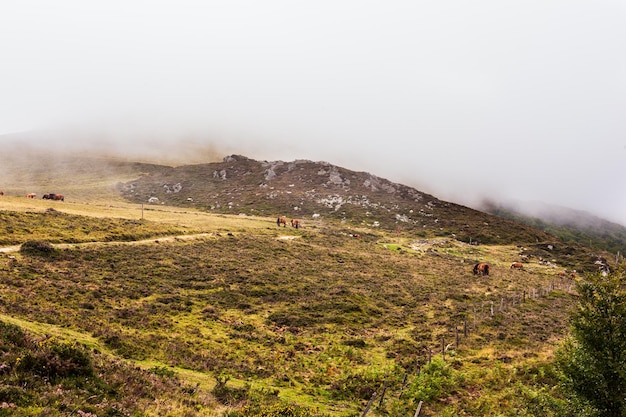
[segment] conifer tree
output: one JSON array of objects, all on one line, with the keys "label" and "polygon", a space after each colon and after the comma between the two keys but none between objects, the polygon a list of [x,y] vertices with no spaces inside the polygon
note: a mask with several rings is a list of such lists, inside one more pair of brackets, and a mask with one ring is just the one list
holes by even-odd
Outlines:
[{"label": "conifer tree", "polygon": [[579,299],[577,307],[571,318],[571,337],[561,348],[557,354],[557,366],[561,369],[564,379],[564,387],[579,406],[579,411],[584,409],[586,414],[593,412],[598,416],[619,417],[626,417],[626,275],[623,269],[605,275],[597,274],[590,277],[578,284]]}]

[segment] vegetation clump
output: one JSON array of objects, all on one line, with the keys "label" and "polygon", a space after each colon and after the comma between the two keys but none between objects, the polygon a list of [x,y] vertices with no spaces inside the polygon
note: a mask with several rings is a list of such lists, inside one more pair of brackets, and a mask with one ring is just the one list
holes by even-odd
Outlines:
[{"label": "vegetation clump", "polygon": [[20,248],[20,253],[29,255],[42,256],[49,256],[55,253],[55,249],[52,244],[46,241],[34,240],[30,240],[23,243]]}]

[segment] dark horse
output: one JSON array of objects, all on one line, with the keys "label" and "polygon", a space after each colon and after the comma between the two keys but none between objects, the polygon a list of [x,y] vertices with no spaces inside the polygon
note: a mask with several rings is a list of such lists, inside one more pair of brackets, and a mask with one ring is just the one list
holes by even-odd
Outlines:
[{"label": "dark horse", "polygon": [[476,275],[480,275],[482,276],[489,275],[490,267],[490,265],[486,263],[479,263],[475,265],[473,269],[473,273]]},{"label": "dark horse", "polygon": [[44,194],[42,198],[42,199],[55,200],[60,201],[64,201],[64,196],[60,194],[57,194],[52,193],[48,194]]},{"label": "dark horse", "polygon": [[283,225],[283,227],[286,227],[287,222],[286,218],[282,217],[278,217],[276,222],[278,226]]}]

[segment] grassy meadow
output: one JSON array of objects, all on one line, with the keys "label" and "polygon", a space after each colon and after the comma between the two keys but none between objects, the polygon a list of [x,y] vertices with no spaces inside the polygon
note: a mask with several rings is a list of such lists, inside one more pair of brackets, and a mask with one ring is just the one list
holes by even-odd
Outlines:
[{"label": "grassy meadow", "polygon": [[[0,198],[0,331],[0,416],[197,416],[410,416],[421,403],[420,416],[553,416],[564,407],[551,361],[555,348],[567,331],[567,316],[574,300],[569,280],[556,275],[571,262],[570,256],[560,258],[534,241],[511,245],[471,245],[448,237],[369,228],[326,219],[304,220],[302,229],[277,227],[274,217],[214,214],[187,208],[129,203],[116,196],[113,177],[94,190],[88,187],[90,177],[76,180],[78,192],[64,202],[28,199],[17,193],[34,187],[20,185]],[[490,276],[475,276],[471,269],[476,262],[489,262],[493,267]],[[524,258],[524,270],[511,270],[509,264]]]}]

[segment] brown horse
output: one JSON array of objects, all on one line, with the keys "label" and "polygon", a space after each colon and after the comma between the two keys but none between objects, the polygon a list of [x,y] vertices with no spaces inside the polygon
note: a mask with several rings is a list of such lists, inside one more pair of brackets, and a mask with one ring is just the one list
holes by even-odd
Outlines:
[{"label": "brown horse", "polygon": [[287,223],[286,218],[282,217],[278,217],[276,222],[278,226],[284,225],[282,226],[285,227]]},{"label": "brown horse", "polygon": [[42,199],[55,200],[60,201],[64,201],[64,196],[60,194],[57,194],[52,193],[48,194],[44,194],[42,198]]},{"label": "brown horse", "polygon": [[510,267],[510,269],[514,269],[523,270],[524,268],[522,263],[518,262],[513,262]]},{"label": "brown horse", "polygon": [[28,193],[25,195],[27,199],[28,198],[34,199],[36,197],[36,193]]},{"label": "brown horse", "polygon": [[474,266],[473,271],[474,274],[484,276],[489,275],[490,267],[490,265],[486,263],[479,263]]},{"label": "brown horse", "polygon": [[297,229],[300,227],[300,221],[297,219],[291,219],[291,226]]},{"label": "brown horse", "polygon": [[4,192],[2,191],[0,191],[0,196],[3,196],[4,194]]}]

